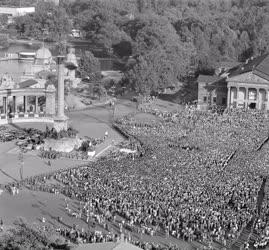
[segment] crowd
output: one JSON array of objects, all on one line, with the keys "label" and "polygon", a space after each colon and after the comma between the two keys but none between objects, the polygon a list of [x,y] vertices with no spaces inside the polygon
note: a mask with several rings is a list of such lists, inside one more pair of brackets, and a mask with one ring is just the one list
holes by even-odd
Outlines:
[{"label": "crowd", "polygon": [[[269,241],[269,188],[268,190],[269,186],[267,182],[267,186],[265,188],[265,196],[262,204],[260,216],[257,219],[254,225],[254,230],[253,230],[256,237],[254,245],[255,248],[264,248],[268,245]],[[264,158],[268,158],[266,155]],[[267,149],[269,148],[268,146]]]},{"label": "crowd", "polygon": [[[71,169],[60,170],[47,174],[29,178],[19,183],[31,189],[63,194],[72,199],[78,199],[81,203],[81,207],[75,212],[77,217],[87,223],[93,219],[109,231],[111,225],[117,225],[119,233],[128,231],[132,233],[154,235],[160,234],[188,241],[201,241],[208,245],[213,241],[217,241],[226,247],[234,242],[240,234],[242,230],[257,212],[257,196],[263,180],[262,176],[267,175],[266,162],[261,158],[265,152],[261,149],[257,154],[257,149],[267,136],[269,120],[263,113],[255,112],[235,111],[221,115],[214,113],[199,113],[192,109],[187,109],[179,113],[159,112],[152,110],[146,111],[158,116],[158,121],[153,125],[137,122],[135,117],[125,117],[116,121],[116,126],[138,142],[137,149],[142,152],[133,159],[112,154],[101,160]],[[267,213],[265,212],[261,223],[257,222],[256,229],[257,233],[267,232],[263,223],[268,224]],[[268,200],[265,206],[262,211],[268,211]],[[53,178],[57,184],[46,181]]]}]

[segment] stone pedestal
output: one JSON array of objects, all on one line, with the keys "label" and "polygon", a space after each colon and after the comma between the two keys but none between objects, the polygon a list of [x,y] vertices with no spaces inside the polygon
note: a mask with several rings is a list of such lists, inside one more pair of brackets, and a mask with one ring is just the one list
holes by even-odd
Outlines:
[{"label": "stone pedestal", "polygon": [[67,130],[68,128],[68,117],[60,117],[60,118],[56,116],[55,118],[54,116],[54,124],[53,126],[57,132],[60,132],[62,130]]}]

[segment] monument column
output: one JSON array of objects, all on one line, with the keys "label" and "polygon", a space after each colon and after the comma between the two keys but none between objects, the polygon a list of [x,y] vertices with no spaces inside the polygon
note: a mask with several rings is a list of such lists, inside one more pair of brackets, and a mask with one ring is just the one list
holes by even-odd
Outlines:
[{"label": "monument column", "polygon": [[68,118],[65,116],[64,111],[64,70],[65,66],[64,65],[64,61],[65,57],[63,56],[59,56],[57,57],[58,73],[58,79],[57,94],[58,98],[57,103],[57,114],[55,118],[54,119],[54,127],[58,132],[62,130],[67,130],[67,122]]},{"label": "monument column", "polygon": [[54,86],[54,85],[50,84],[52,85],[48,85],[48,86],[45,93],[46,94],[45,99],[46,97],[45,109],[46,115],[51,116],[55,115],[55,94],[56,90]]},{"label": "monument column", "polygon": [[57,96],[58,94],[57,107],[57,117],[59,118],[63,118],[65,117],[64,112],[64,65],[63,63],[64,57],[59,56],[57,57],[58,69],[58,91]]}]

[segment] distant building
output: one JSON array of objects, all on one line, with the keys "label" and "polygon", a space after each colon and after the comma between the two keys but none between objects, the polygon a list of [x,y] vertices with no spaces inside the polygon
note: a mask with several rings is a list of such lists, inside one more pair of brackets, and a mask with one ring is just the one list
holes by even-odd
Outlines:
[{"label": "distant building", "polygon": [[198,101],[197,105],[199,110],[208,110],[212,105],[225,106],[226,106],[227,100],[227,88],[226,84],[218,84],[218,86],[214,85],[219,82],[221,78],[219,76],[199,75],[198,80]]},{"label": "distant building", "polygon": [[49,2],[55,4],[57,7],[59,4],[60,0],[42,0],[45,2]]},{"label": "distant building", "polygon": [[23,16],[30,13],[34,13],[35,11],[35,7],[13,7],[1,6],[0,9],[0,15],[3,14],[9,15],[8,16],[8,22],[9,24],[13,22],[14,17]]},{"label": "distant building", "polygon": [[213,105],[223,105],[230,109],[233,108],[254,109],[263,110],[269,110],[269,53],[267,53],[258,57],[249,59],[244,63],[238,65],[224,72],[219,76],[208,76],[200,75],[198,78],[198,109],[205,110],[209,109]]}]

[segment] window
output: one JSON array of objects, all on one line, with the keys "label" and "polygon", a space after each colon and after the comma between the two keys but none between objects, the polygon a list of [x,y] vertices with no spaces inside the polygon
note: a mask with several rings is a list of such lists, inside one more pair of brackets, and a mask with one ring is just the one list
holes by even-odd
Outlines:
[{"label": "window", "polygon": [[207,102],[207,98],[206,95],[203,99],[204,102]]},{"label": "window", "polygon": [[213,103],[216,103],[217,99],[216,97],[213,97]]},{"label": "window", "polygon": [[226,98],[222,98],[222,105],[225,105],[226,103]]}]

